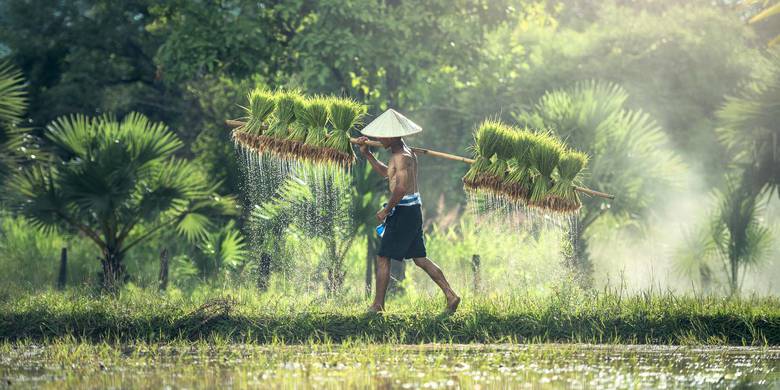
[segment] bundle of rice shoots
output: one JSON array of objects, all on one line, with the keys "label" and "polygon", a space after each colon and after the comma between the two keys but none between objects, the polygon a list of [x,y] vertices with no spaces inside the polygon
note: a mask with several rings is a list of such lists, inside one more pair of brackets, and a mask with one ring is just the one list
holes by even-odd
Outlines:
[{"label": "bundle of rice shoots", "polygon": [[580,184],[580,177],[581,173],[587,165],[589,158],[587,154],[576,151],[566,151],[561,157],[557,167],[558,175],[557,180],[550,192],[551,196],[554,198],[555,208],[561,211],[574,211],[578,210],[581,204],[578,196],[573,186]]},{"label": "bundle of rice shoots", "polygon": [[531,193],[530,202],[540,206],[544,206],[544,202],[551,188],[552,179],[552,175],[558,163],[563,152],[563,148],[559,141],[551,136],[549,133],[539,133],[537,136],[537,141],[530,151],[531,165],[537,175],[535,178]]},{"label": "bundle of rice shoots", "polygon": [[475,142],[474,147],[475,157],[482,157],[489,159],[498,152],[500,146],[498,145],[501,141],[500,133],[502,132],[505,125],[498,121],[489,119],[482,122],[475,132],[474,137]]},{"label": "bundle of rice shoots", "polygon": [[334,128],[327,138],[324,144],[327,150],[326,153],[328,159],[339,164],[348,165],[354,161],[355,156],[350,141],[350,131],[359,124],[360,120],[366,113],[366,107],[351,99],[341,98],[330,98],[328,106],[328,113],[332,124]]},{"label": "bundle of rice shoots", "polygon": [[489,182],[492,180],[493,176],[489,174],[493,163],[492,157],[497,154],[500,148],[501,138],[505,125],[496,120],[489,119],[482,122],[477,128],[474,133],[474,142],[473,149],[475,161],[471,166],[469,170],[463,178],[464,184],[467,188],[476,189],[481,187],[490,186]]},{"label": "bundle of rice shoots", "polygon": [[295,122],[296,116],[295,117],[296,107],[298,111],[304,100],[301,94],[298,90],[290,90],[286,91],[279,91],[276,95],[276,103],[275,120],[269,128],[266,135],[282,140],[288,136],[290,126]]},{"label": "bundle of rice shoots", "polygon": [[505,191],[512,199],[524,202],[528,201],[531,191],[533,183],[533,177],[530,165],[530,151],[537,141],[535,134],[524,129],[516,129],[513,138],[512,149],[514,158],[510,159],[508,164],[509,170],[505,180]]},{"label": "bundle of rice shoots", "polygon": [[[316,161],[320,161],[321,152],[319,148],[323,147],[327,136],[327,125],[329,120],[328,107],[328,100],[321,97],[315,97],[315,98],[307,100],[300,112],[296,114],[299,123],[306,129],[301,140],[303,144],[299,146],[300,156],[309,160]],[[298,140],[298,135],[291,135],[289,138]]]},{"label": "bundle of rice shoots", "polygon": [[276,102],[274,93],[263,88],[257,88],[248,94],[249,107],[245,109],[249,115],[249,118],[243,130],[251,134],[259,135],[262,134],[267,125],[267,121],[275,109]]},{"label": "bundle of rice shoots", "polygon": [[495,130],[495,141],[492,146],[495,153],[491,158],[490,166],[485,170],[486,180],[486,185],[493,189],[496,194],[506,193],[506,185],[505,180],[508,169],[508,160],[514,157],[513,150],[514,139],[516,132],[514,129],[501,123],[500,126],[496,126]]}]

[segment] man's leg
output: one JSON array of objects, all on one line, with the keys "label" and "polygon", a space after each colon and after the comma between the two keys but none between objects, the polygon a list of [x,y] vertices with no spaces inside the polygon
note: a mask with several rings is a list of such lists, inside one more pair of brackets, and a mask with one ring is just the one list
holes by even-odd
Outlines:
[{"label": "man's leg", "polygon": [[376,287],[375,298],[373,303],[369,309],[371,311],[379,312],[384,311],[385,295],[389,283],[390,273],[390,261],[389,257],[377,256],[376,261],[376,284],[375,282]]},{"label": "man's leg", "polygon": [[460,297],[453,291],[441,269],[432,261],[426,257],[422,257],[414,259],[415,264],[424,270],[441,289],[445,295],[447,302],[447,311],[454,313],[457,309],[460,302]]}]

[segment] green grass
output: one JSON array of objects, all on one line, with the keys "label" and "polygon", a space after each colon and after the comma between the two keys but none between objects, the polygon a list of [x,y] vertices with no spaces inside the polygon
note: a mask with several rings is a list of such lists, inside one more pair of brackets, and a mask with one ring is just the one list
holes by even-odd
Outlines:
[{"label": "green grass", "polygon": [[566,342],[664,344],[780,345],[780,302],[774,298],[727,299],[712,297],[679,297],[669,294],[642,294],[628,297],[610,293],[590,294],[563,292],[549,296],[521,295],[495,295],[478,299],[467,296],[455,316],[441,316],[442,303],[439,298],[405,297],[388,301],[388,312],[382,316],[367,315],[362,310],[369,304],[361,296],[328,299],[306,296],[294,299],[276,294],[260,295],[251,290],[236,290],[187,298],[131,289],[114,298],[85,295],[77,291],[58,293],[52,292],[3,298],[0,308],[0,340],[48,340],[66,337],[91,340],[135,340],[158,341],[220,338],[238,342],[282,343],[359,340],[373,342],[417,343],[430,342]]}]

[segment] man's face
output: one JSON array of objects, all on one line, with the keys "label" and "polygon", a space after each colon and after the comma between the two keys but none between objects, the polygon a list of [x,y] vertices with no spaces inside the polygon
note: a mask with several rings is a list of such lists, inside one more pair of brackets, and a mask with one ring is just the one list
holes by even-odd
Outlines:
[{"label": "man's face", "polygon": [[378,142],[380,142],[385,149],[387,149],[394,143],[397,138],[376,138]]}]

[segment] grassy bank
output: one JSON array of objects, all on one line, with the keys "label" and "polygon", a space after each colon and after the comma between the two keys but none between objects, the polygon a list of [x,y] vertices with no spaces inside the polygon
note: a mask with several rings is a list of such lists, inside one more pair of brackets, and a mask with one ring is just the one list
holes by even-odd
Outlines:
[{"label": "grassy bank", "polygon": [[233,290],[187,297],[176,295],[161,295],[141,290],[129,290],[114,299],[76,292],[44,293],[3,298],[0,304],[0,340],[49,340],[63,338],[128,341],[219,340],[265,343],[274,342],[291,343],[356,340],[372,342],[413,343],[434,342],[577,342],[600,343],[769,345],[780,345],[780,301],[774,298],[727,299],[712,297],[684,297],[667,294],[642,294],[628,297],[606,292],[596,294],[500,295],[478,298],[466,297],[458,313],[452,316],[440,315],[443,304],[438,298],[405,297],[389,301],[387,313],[382,316],[368,315],[362,311],[368,304],[360,297],[327,299],[306,296],[295,298],[272,294],[261,295],[249,290]]}]

